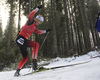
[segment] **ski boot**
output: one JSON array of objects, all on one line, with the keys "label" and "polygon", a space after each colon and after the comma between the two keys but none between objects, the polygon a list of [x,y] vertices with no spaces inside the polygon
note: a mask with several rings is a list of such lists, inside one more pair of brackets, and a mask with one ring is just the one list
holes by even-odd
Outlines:
[{"label": "ski boot", "polygon": [[43,67],[39,67],[38,69],[39,71],[43,71],[47,70],[47,69]]},{"label": "ski boot", "polygon": [[20,76],[19,71],[20,73],[20,69],[17,69],[14,75],[15,76],[17,77]]},{"label": "ski boot", "polygon": [[38,66],[37,61],[36,59],[33,59],[33,70],[35,70],[36,71]]}]

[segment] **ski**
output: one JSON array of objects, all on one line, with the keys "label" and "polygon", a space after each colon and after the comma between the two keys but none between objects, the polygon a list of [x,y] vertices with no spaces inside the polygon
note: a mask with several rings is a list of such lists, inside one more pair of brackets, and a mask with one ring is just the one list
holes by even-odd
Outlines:
[{"label": "ski", "polygon": [[92,60],[90,60],[86,61],[77,63],[70,64],[68,65],[60,66],[49,68],[46,69],[48,70],[60,68],[73,66],[83,64],[90,62]]},{"label": "ski", "polygon": [[44,71],[51,70],[59,68],[68,67],[78,65],[87,63],[91,61],[92,60],[90,60],[86,61],[77,63],[69,64],[70,65],[59,66],[48,68],[40,67],[38,71],[31,72],[23,75],[20,76],[23,76],[30,75],[31,74],[40,72]]},{"label": "ski", "polygon": [[31,74],[40,72],[45,71],[48,69],[46,68],[42,69],[44,70],[40,70],[32,72],[22,75],[21,76],[31,75]]},{"label": "ski", "polygon": [[100,55],[96,56],[90,58],[95,58],[99,57],[100,59]]}]

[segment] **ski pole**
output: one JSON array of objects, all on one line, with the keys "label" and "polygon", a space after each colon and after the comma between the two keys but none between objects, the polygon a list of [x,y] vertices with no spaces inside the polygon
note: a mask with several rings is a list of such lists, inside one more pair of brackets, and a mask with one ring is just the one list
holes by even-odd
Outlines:
[{"label": "ski pole", "polygon": [[47,33],[39,49],[39,51],[40,51],[47,37],[49,33],[48,31]]},{"label": "ski pole", "polygon": [[[39,49],[39,52],[41,49],[49,33],[48,31]],[[30,72],[31,66],[29,70]],[[33,68],[32,68],[32,72],[33,72]],[[33,66],[32,66],[33,67]]]},{"label": "ski pole", "polygon": [[[41,49],[49,33],[48,31],[39,49],[39,52]],[[29,70],[30,72],[31,66]],[[33,72],[33,68],[32,68],[32,72]],[[32,66],[33,67],[33,66]]]}]

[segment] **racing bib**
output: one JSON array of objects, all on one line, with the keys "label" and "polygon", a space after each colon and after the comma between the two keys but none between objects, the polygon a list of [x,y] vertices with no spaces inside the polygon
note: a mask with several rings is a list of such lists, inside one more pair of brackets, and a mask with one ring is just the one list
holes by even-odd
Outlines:
[{"label": "racing bib", "polygon": [[23,45],[24,43],[24,39],[22,38],[20,38],[16,41],[20,44]]}]

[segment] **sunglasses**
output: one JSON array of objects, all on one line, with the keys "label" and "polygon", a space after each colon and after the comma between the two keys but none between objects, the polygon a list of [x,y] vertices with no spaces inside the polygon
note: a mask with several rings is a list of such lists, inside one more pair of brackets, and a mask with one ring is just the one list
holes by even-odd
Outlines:
[{"label": "sunglasses", "polygon": [[39,20],[40,23],[43,23],[41,22],[43,21]]}]

